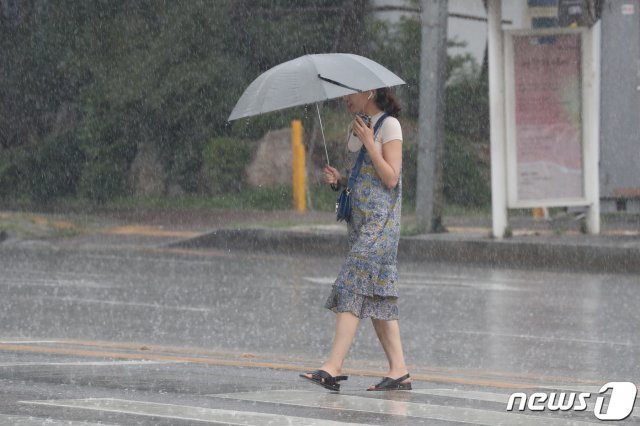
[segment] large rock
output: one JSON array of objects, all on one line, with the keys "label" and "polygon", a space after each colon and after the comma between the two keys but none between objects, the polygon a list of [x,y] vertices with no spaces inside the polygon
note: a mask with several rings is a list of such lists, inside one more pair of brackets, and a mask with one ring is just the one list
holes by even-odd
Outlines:
[{"label": "large rock", "polygon": [[165,192],[165,183],[167,175],[158,153],[157,149],[153,144],[147,143],[139,143],[136,156],[131,166],[130,172],[131,186],[136,196],[151,197],[163,196]]},{"label": "large rock", "polygon": [[[257,141],[258,147],[253,160],[246,170],[247,182],[251,187],[265,186],[292,185],[292,153],[291,130],[290,128],[276,130],[270,131],[261,139]],[[308,162],[308,155],[305,155],[307,183],[308,186],[317,184],[321,182],[323,174],[321,168]]]},{"label": "large rock", "polygon": [[292,174],[292,155],[291,132],[290,128],[270,131],[261,139],[257,142],[258,148],[253,160],[247,168],[247,181],[250,186],[270,186],[291,184]]}]

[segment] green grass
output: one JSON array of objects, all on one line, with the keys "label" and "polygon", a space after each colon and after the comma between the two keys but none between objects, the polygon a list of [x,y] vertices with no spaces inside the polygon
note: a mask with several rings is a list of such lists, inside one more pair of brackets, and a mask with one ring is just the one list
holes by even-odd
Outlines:
[{"label": "green grass", "polygon": [[[293,199],[291,186],[280,186],[279,187],[246,189],[236,193],[213,195],[190,195],[179,197],[157,197],[153,198],[127,197],[118,198],[105,204],[103,209],[110,210],[132,209],[167,210],[183,211],[216,209],[233,210],[261,210],[266,211],[289,210],[293,208]],[[325,211],[333,211],[337,194],[324,185],[310,188],[309,193],[311,204],[314,210]]]},{"label": "green grass", "polygon": [[[10,205],[11,209],[22,211],[29,211],[89,213],[136,209],[147,210],[170,210],[179,212],[183,211],[220,209],[221,210],[257,210],[268,211],[289,210],[293,209],[292,192],[291,186],[285,186],[276,187],[248,188],[236,193],[213,195],[186,195],[178,197],[149,197],[129,196],[116,198],[102,205],[98,205],[89,200],[69,197],[61,198],[45,206],[41,206],[23,202]],[[312,184],[309,189],[307,208],[314,211],[329,212],[334,212],[336,200],[339,194],[323,184]],[[468,207],[449,204],[444,205],[444,216],[491,216],[490,206],[480,207]],[[411,215],[415,213],[415,200],[403,196],[403,215]],[[413,233],[409,228],[404,232]],[[0,231],[4,230],[0,223]]]}]

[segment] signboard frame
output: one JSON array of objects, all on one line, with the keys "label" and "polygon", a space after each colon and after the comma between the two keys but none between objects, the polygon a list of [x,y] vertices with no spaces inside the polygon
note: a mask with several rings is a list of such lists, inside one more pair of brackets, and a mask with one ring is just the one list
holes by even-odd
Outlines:
[{"label": "signboard frame", "polygon": [[[587,161],[590,157],[594,138],[597,147],[597,137],[590,136],[591,129],[588,119],[592,114],[588,109],[590,101],[594,97],[591,92],[594,88],[592,67],[593,49],[589,30],[584,28],[568,29],[555,28],[551,29],[517,30],[504,31],[504,63],[505,117],[507,191],[507,208],[516,208],[588,206],[594,204],[589,196],[590,192],[587,187],[588,175],[594,172]],[[580,107],[581,185],[581,196],[563,197],[557,197],[523,198],[519,192],[518,147],[516,119],[516,74],[514,44],[514,38],[519,36],[542,37],[562,36],[563,35],[577,35],[580,39],[579,63],[580,77]]]}]

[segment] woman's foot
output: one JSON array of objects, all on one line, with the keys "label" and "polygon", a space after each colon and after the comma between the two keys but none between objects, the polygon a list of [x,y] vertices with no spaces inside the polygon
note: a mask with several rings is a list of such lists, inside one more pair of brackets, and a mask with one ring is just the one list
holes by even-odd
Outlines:
[{"label": "woman's foot", "polygon": [[328,371],[337,371],[328,367],[323,366],[323,368],[310,373],[300,374],[300,377],[304,378],[310,381],[327,389],[334,391],[340,391],[340,386],[339,382],[348,379],[348,376],[339,376],[338,373],[333,374]]},{"label": "woman's foot", "polygon": [[372,385],[366,390],[371,391],[375,391],[398,390],[412,390],[412,380],[408,372],[398,374],[393,372],[389,372],[379,384]]},{"label": "woman's foot", "polygon": [[[319,370],[319,371],[323,371],[327,372],[330,376],[336,377],[340,375],[342,369],[338,369],[330,365],[324,364],[323,364]],[[306,378],[311,379],[312,379],[312,374],[314,373],[306,373],[302,375]]]}]

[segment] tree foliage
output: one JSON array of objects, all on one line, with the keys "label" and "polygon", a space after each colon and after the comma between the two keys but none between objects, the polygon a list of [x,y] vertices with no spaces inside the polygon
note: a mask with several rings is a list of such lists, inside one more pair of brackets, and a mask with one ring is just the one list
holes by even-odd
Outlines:
[{"label": "tree foliage", "polygon": [[[141,145],[151,144],[156,147],[167,174],[167,184],[179,184],[186,192],[196,192],[207,186],[199,181],[203,147],[211,139],[236,133],[245,136],[243,126],[231,126],[225,120],[245,86],[257,75],[275,64],[304,54],[349,49],[358,18],[355,9],[365,1],[323,0],[311,3],[298,0],[259,1],[243,0],[192,1],[144,0],[133,2],[118,0],[55,1],[27,0],[21,2],[0,2],[0,121],[0,194],[23,193],[28,186],[8,187],[9,182],[24,180],[26,171],[15,161],[40,155],[38,162],[59,162],[80,167],[80,173],[58,170],[68,177],[65,190],[51,191],[51,195],[74,192],[100,201],[132,191],[126,174]],[[72,157],[62,159],[55,151],[62,140],[76,148]],[[42,158],[39,147],[45,145],[52,158]]]},{"label": "tree foliage", "polygon": [[[484,146],[488,146],[489,131],[488,90],[488,82],[470,54],[449,54],[447,60],[445,94],[445,133],[443,163],[443,189],[446,200],[451,203],[474,206],[487,204],[490,196],[486,177],[488,165],[481,162],[478,154]],[[394,28],[382,22],[372,22],[369,29],[372,42],[372,57],[403,77],[407,84],[397,90],[403,101],[403,114],[414,120],[418,120],[419,110],[420,58],[421,52],[421,23],[418,16],[408,18],[404,18]],[[410,199],[415,198],[415,188],[417,153],[417,141],[407,140],[405,144],[403,167],[405,174],[405,195]],[[464,43],[454,40],[448,40],[448,48],[463,47]]]},{"label": "tree foliage", "polygon": [[[417,117],[420,55],[420,30],[418,20],[404,20],[396,30],[366,20],[369,0],[188,0],[83,0],[29,0],[0,2],[0,197],[45,201],[60,196],[81,196],[100,201],[132,193],[131,164],[145,146],[159,153],[165,189],[178,186],[182,192],[193,193],[219,191],[206,181],[221,171],[223,160],[211,157],[229,151],[229,138],[244,139],[260,137],[269,127],[288,124],[271,115],[233,124],[225,122],[233,106],[250,81],[274,65],[307,53],[350,52],[373,57],[405,78],[409,84],[400,90],[407,115]],[[483,82],[462,73],[463,78],[451,79],[447,91],[447,131],[473,141],[484,132]],[[449,62],[450,76],[469,65],[468,57],[452,57]],[[241,146],[234,164],[246,157]],[[211,147],[216,141],[226,146]]]}]

